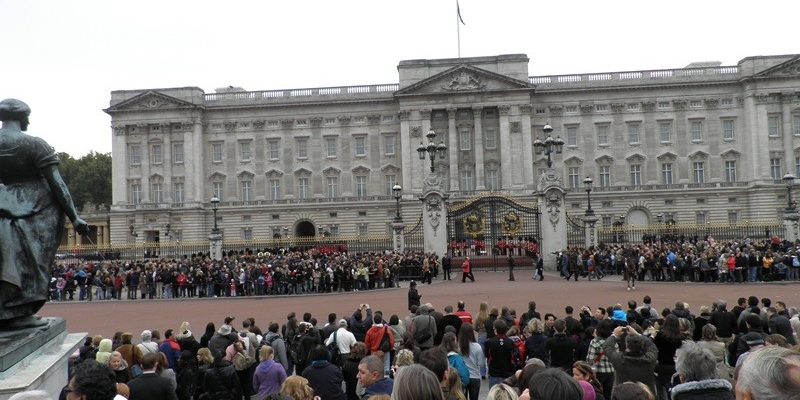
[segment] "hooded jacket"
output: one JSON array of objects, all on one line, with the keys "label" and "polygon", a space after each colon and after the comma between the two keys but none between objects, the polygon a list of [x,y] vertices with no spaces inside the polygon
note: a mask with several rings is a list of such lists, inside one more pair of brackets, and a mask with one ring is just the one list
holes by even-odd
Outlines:
[{"label": "hooded jacket", "polygon": [[732,385],[726,379],[709,379],[711,380],[693,381],[680,384],[673,387],[671,391],[671,396],[672,400],[731,400],[735,398]]},{"label": "hooded jacket", "polygon": [[655,345],[651,340],[644,338],[644,350],[642,355],[633,355],[619,351],[617,347],[618,339],[612,335],[603,343],[603,350],[607,358],[614,368],[614,384],[618,385],[624,382],[630,381],[643,383],[649,387],[652,393],[656,393],[654,371],[657,364],[658,351]]}]

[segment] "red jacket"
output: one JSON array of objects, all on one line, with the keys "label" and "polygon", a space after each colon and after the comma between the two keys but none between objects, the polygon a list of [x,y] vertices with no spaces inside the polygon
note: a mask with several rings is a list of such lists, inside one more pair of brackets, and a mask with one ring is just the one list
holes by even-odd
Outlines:
[{"label": "red jacket", "polygon": [[381,326],[374,325],[367,331],[364,343],[371,354],[380,350],[380,345],[383,338],[384,334],[389,334],[389,344],[391,349],[395,348],[394,347],[394,339],[393,332],[391,328],[390,329],[387,324],[379,325]]},{"label": "red jacket", "polygon": [[471,263],[468,259],[464,261],[462,265],[462,269],[463,273],[470,273],[471,271]]}]

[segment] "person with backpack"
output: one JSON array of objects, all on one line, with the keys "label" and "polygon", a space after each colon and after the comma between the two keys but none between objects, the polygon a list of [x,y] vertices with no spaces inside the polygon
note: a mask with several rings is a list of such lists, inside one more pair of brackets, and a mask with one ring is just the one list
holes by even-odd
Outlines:
[{"label": "person with backpack", "polygon": [[391,353],[394,348],[394,344],[395,340],[393,330],[389,328],[388,324],[384,324],[381,311],[374,312],[372,327],[366,332],[365,343],[369,353],[383,357],[385,375],[388,376],[391,369]]},{"label": "person with backpack", "polygon": [[340,367],[342,366],[344,360],[348,358],[350,354],[351,347],[356,341],[355,336],[347,330],[347,322],[345,319],[341,319],[338,323],[338,329],[331,334],[325,341],[325,344],[328,350],[331,354],[331,363]]},{"label": "person with backpack", "polygon": [[309,356],[312,349],[321,344],[321,341],[317,332],[309,322],[302,322],[299,326],[299,332],[292,341],[291,346],[294,359],[294,363],[296,366],[296,373],[301,374],[310,363]]},{"label": "person with backpack", "polygon": [[551,367],[559,368],[565,371],[571,372],[573,364],[575,360],[575,351],[577,346],[572,337],[567,335],[566,328],[566,321],[559,319],[554,322],[555,334],[546,342],[546,347],[549,351]]},{"label": "person with backpack", "polygon": [[[278,323],[273,322],[268,326],[268,331],[261,340],[260,345],[261,347],[268,346],[273,349],[273,357],[277,363],[278,363],[284,368],[286,375],[289,375],[291,370],[287,352],[287,346],[285,341],[278,332],[279,328]],[[259,361],[264,361],[263,359]]]},{"label": "person with backpack", "polygon": [[489,379],[489,388],[495,385],[515,374],[516,370],[513,364],[513,354],[516,348],[513,342],[506,335],[509,328],[505,321],[501,319],[496,319],[493,324],[493,328],[495,336],[487,340],[485,346],[488,361]]}]

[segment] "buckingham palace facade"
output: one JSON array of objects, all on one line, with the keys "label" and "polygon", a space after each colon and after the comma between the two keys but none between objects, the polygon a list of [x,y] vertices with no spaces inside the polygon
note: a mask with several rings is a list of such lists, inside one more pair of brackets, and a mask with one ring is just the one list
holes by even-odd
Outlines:
[{"label": "buckingham palace facade", "polygon": [[563,174],[568,214],[582,214],[587,200],[581,184],[585,176],[594,178],[593,207],[603,226],[619,219],[638,226],[654,222],[657,214],[680,223],[734,222],[779,218],[787,202],[787,187],[780,179],[787,173],[800,175],[800,55],[752,56],[727,67],[714,62],[689,64],[686,68],[529,77],[529,59],[524,53],[487,57],[401,61],[397,67],[400,83],[339,87],[250,91],[231,86],[208,93],[196,87],[112,91],[108,114],[112,115],[113,201],[110,216],[111,243],[206,239],[214,223],[209,198],[219,197],[218,222],[227,239],[256,239],[288,235],[309,236],[319,233],[372,235],[389,233],[396,206],[390,189],[396,184],[403,186],[402,214],[407,224],[415,222],[422,211],[419,196],[430,162],[418,159],[417,148],[431,129],[448,147],[445,157],[435,161],[453,203],[493,190],[531,203],[546,158],[533,144],[547,123],[565,143],[563,153],[555,155],[553,166]]}]

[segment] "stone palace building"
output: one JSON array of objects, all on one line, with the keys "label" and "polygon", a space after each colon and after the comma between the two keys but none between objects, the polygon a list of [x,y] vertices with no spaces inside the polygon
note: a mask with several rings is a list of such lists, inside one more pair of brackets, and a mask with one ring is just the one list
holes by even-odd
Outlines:
[{"label": "stone palace building", "polygon": [[259,239],[284,235],[309,236],[317,233],[370,235],[390,233],[396,203],[390,190],[396,183],[403,187],[402,213],[407,225],[417,222],[422,208],[417,197],[430,162],[418,159],[417,148],[431,129],[448,147],[446,156],[435,161],[453,203],[493,190],[531,202],[541,172],[546,166],[546,158],[533,144],[548,123],[565,142],[563,153],[555,155],[553,167],[563,172],[568,214],[581,215],[587,204],[582,182],[585,176],[593,177],[592,206],[604,227],[623,219],[630,225],[648,225],[661,213],[665,220],[693,223],[777,219],[786,203],[787,186],[779,180],[788,172],[800,176],[800,55],[752,56],[725,67],[716,62],[693,63],[684,68],[529,77],[529,59],[524,53],[489,57],[400,61],[398,83],[340,87],[250,91],[231,86],[208,93],[196,87],[112,91],[108,114],[112,116],[113,154],[113,203],[110,214],[111,243],[206,239],[214,221],[209,201],[214,195],[220,199],[218,221],[226,239]]}]

